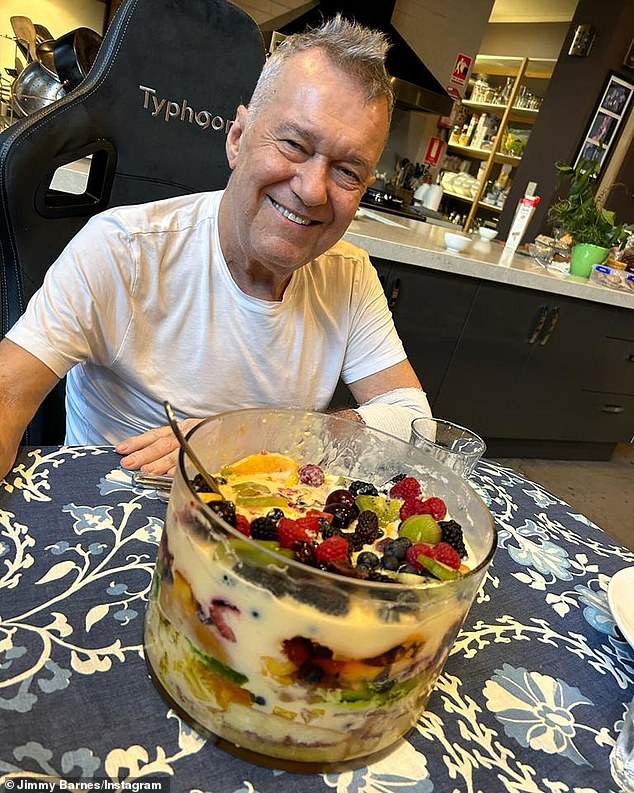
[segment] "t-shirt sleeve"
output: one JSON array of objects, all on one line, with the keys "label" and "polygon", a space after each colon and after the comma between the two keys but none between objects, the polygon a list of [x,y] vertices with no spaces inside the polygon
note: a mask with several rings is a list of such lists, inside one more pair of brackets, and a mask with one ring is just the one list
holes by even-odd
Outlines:
[{"label": "t-shirt sleeve", "polygon": [[131,319],[130,297],[135,283],[135,263],[129,237],[118,218],[107,211],[91,219],[71,241],[47,272],[42,285],[29,302],[25,312],[5,336],[42,361],[61,378],[76,364],[88,360],[101,365],[111,365],[115,359]]},{"label": "t-shirt sleeve", "polygon": [[365,251],[358,250],[360,259],[355,271],[351,303],[350,329],[342,373],[342,378],[345,383],[352,383],[360,379],[377,373],[406,359],[406,352],[395,328],[391,312],[377,273]]}]

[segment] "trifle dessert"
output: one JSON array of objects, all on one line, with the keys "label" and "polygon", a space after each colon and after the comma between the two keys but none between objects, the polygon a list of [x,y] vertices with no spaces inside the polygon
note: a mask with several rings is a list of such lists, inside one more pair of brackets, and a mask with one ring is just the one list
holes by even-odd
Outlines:
[{"label": "trifle dessert", "polygon": [[221,495],[211,492],[182,456],[172,491],[146,616],[145,639],[146,660],[160,689],[192,723],[253,760],[296,770],[316,770],[363,764],[388,749],[413,726],[425,706],[494,551],[495,531],[491,515],[472,489],[450,471],[435,465],[411,445],[337,417],[300,411],[259,409],[222,414],[196,427],[188,439],[220,485]]}]

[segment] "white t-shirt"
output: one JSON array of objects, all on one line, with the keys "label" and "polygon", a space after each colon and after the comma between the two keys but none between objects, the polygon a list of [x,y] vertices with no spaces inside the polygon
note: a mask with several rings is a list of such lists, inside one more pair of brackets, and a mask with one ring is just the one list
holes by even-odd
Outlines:
[{"label": "white t-shirt", "polygon": [[294,273],[281,301],[269,302],[242,293],[229,273],[220,247],[216,220],[221,191],[108,210],[90,220],[50,268],[43,284],[7,337],[48,365],[60,378],[67,374],[67,444],[113,444],[131,435],[165,423],[162,401],[169,398],[179,417],[201,417],[227,410],[259,406],[285,406],[319,410],[327,408],[340,376],[348,384],[406,359],[377,276],[365,252],[344,241]]}]

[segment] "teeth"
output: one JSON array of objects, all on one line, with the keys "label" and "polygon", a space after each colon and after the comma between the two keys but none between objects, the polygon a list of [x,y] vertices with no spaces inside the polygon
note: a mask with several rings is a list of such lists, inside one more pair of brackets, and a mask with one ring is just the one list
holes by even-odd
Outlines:
[{"label": "teeth", "polygon": [[283,216],[296,223],[305,226],[310,225],[311,221],[310,219],[303,218],[295,214],[275,201],[276,200],[270,199],[275,207]]}]

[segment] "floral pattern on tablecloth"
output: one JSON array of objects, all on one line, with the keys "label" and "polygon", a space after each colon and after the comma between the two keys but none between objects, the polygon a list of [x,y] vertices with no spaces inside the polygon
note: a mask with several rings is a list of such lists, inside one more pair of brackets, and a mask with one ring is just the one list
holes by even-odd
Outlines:
[{"label": "floral pattern on tablecloth", "polygon": [[495,516],[499,534],[498,551],[426,710],[414,730],[388,757],[366,767],[338,774],[293,775],[252,765],[219,751],[181,720],[160,697],[149,682],[143,659],[142,621],[166,507],[155,491],[136,488],[111,449],[99,446],[24,451],[0,489],[0,776],[24,773],[55,777],[170,778],[171,790],[228,793],[267,791],[336,791],[340,793],[429,793],[444,791],[606,792],[615,789],[608,771],[608,755],[634,687],[634,654],[614,623],[606,596],[611,574],[634,563],[634,556],[555,496],[509,469],[481,460],[472,482]]}]

